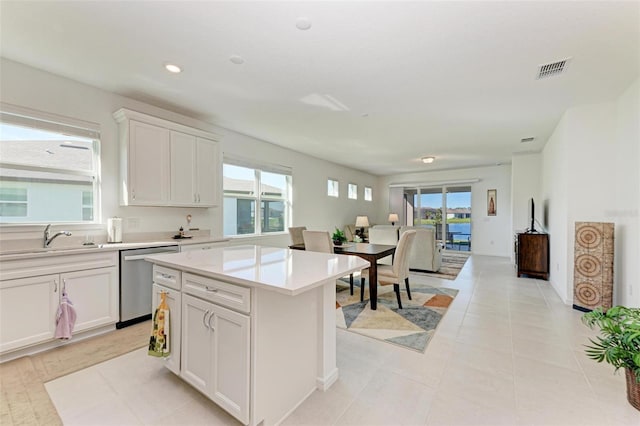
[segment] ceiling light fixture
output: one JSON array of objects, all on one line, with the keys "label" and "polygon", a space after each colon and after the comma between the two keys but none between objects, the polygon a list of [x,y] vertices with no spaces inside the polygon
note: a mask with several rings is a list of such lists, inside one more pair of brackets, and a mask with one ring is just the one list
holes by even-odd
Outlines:
[{"label": "ceiling light fixture", "polygon": [[165,64],[165,69],[170,72],[173,73],[178,73],[182,72],[182,70],[179,66],[172,64]]},{"label": "ceiling light fixture", "polygon": [[233,63],[239,65],[244,63],[246,61],[241,56],[237,55],[233,55],[228,59]]},{"label": "ceiling light fixture", "polygon": [[431,156],[427,156],[429,157],[422,157],[421,160],[423,163],[428,164],[433,163],[435,159],[435,157]]},{"label": "ceiling light fixture", "polygon": [[296,21],[296,27],[300,30],[305,31],[311,28],[312,24],[310,20],[308,18],[304,17],[299,17]]}]

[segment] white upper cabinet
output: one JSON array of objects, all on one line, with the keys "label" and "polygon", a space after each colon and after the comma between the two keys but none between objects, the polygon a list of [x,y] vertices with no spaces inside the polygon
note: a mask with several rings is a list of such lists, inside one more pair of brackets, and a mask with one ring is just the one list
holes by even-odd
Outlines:
[{"label": "white upper cabinet", "polygon": [[169,131],[152,125],[131,120],[129,125],[128,166],[129,203],[137,205],[148,205],[167,204],[169,200],[169,186],[170,180],[169,167],[170,163],[169,148]]},{"label": "white upper cabinet", "polygon": [[196,184],[198,204],[205,206],[214,206],[220,204],[218,197],[220,193],[221,181],[219,177],[221,169],[218,145],[216,142],[206,139],[197,137],[196,142],[197,149],[196,164],[197,175]]},{"label": "white upper cabinet", "polygon": [[171,131],[171,197],[172,205],[177,205],[210,207],[218,204],[217,198],[218,194],[217,188],[218,184],[219,159],[217,143],[214,141],[179,132]]},{"label": "white upper cabinet", "polygon": [[218,135],[126,109],[120,109],[114,113],[114,117],[119,124],[121,163],[121,205],[210,207],[219,205],[221,167],[219,157]]}]

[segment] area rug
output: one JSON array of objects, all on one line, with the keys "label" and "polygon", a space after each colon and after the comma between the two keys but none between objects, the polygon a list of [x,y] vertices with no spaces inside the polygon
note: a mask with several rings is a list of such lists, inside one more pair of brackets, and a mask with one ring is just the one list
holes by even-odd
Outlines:
[{"label": "area rug", "polygon": [[460,271],[463,267],[470,255],[468,252],[459,252],[447,250],[442,252],[442,261],[440,270],[437,272],[415,271],[410,272],[423,276],[430,276],[443,279],[451,280],[455,280]]},{"label": "area rug", "polygon": [[368,285],[365,285],[366,298],[360,303],[360,296],[359,283],[355,285],[353,297],[349,293],[349,284],[338,279],[336,291],[336,321],[337,327],[353,332],[420,352],[424,352],[440,321],[458,292],[456,289],[429,286],[425,284],[414,283],[410,284],[412,300],[408,300],[405,290],[401,291],[403,309],[398,309],[396,297],[392,286],[378,286],[378,303],[377,310],[371,310],[368,298]]},{"label": "area rug", "polygon": [[3,426],[29,424],[38,425],[61,425],[62,423],[44,386],[45,382],[52,380],[148,345],[151,326],[150,321],[145,322],[84,340],[66,345],[30,356],[20,358],[0,364],[0,422]]}]

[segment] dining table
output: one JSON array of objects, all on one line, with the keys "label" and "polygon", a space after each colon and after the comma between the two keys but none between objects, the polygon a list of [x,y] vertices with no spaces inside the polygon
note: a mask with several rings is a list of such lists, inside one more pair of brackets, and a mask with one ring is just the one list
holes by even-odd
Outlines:
[{"label": "dining table", "polygon": [[[339,254],[354,255],[366,260],[370,263],[369,272],[369,282],[370,304],[371,310],[377,310],[377,261],[388,256],[395,254],[396,246],[393,245],[362,243],[347,243],[342,245],[334,245],[334,253]],[[305,250],[304,244],[295,244],[288,247],[292,249]]]}]

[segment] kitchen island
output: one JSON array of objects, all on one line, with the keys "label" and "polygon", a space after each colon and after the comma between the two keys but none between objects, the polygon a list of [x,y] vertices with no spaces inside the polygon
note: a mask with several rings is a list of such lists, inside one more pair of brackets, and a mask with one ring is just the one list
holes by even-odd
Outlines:
[{"label": "kitchen island", "polygon": [[253,425],[279,423],[316,389],[326,390],[337,380],[335,314],[335,280],[367,267],[369,263],[357,257],[259,246],[236,246],[173,254],[152,255],[145,258],[154,264],[154,304],[161,292],[167,293],[170,310],[170,328],[171,356],[165,360],[167,367],[243,423]]}]

